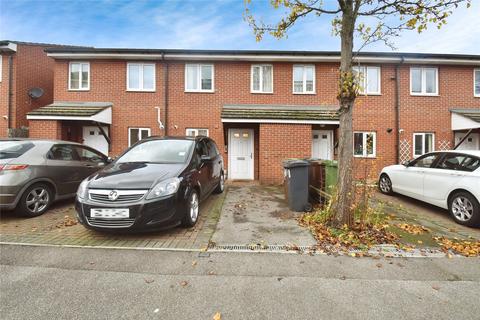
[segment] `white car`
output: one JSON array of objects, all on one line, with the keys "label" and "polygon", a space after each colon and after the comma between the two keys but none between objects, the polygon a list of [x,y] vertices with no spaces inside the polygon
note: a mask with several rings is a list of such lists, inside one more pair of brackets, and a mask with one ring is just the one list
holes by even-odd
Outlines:
[{"label": "white car", "polygon": [[427,153],[401,165],[394,165],[383,168],[379,178],[379,190],[385,194],[399,193],[449,210],[450,214],[457,223],[469,226],[480,226],[480,151],[460,150]]}]

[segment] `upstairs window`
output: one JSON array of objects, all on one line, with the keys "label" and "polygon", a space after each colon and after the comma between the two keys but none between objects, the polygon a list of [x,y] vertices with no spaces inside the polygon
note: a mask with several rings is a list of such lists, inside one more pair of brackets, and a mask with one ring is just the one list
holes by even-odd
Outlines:
[{"label": "upstairs window", "polygon": [[432,133],[414,133],[413,139],[414,141],[413,146],[414,144],[414,157],[417,157],[426,153],[428,153],[434,151],[434,134]]},{"label": "upstairs window", "polygon": [[251,93],[273,93],[273,65],[252,65],[251,72]]},{"label": "upstairs window", "polygon": [[214,66],[210,64],[186,64],[185,69],[185,91],[190,92],[214,92]]},{"label": "upstairs window", "polygon": [[147,63],[127,63],[127,91],[155,91],[155,64]]},{"label": "upstairs window", "polygon": [[69,90],[90,90],[90,64],[87,62],[71,62],[69,66]]},{"label": "upstairs window", "polygon": [[150,136],[151,134],[150,128],[129,128],[129,147],[133,145],[137,142]]},{"label": "upstairs window", "polygon": [[293,94],[315,94],[315,66],[311,65],[293,65]]},{"label": "upstairs window", "polygon": [[372,157],[372,158],[376,156],[376,132],[354,132],[354,156],[357,157]]},{"label": "upstairs window", "polygon": [[192,137],[200,136],[204,136],[208,137],[209,135],[209,130],[207,129],[191,128],[187,128],[186,131],[186,136],[194,136]]},{"label": "upstairs window", "polygon": [[474,72],[474,96],[476,97],[480,97],[480,69],[475,69]]},{"label": "upstairs window", "polygon": [[363,95],[377,95],[381,94],[381,71],[380,67],[370,66],[353,66],[353,72],[358,82],[359,93]]},{"label": "upstairs window", "polygon": [[410,68],[410,91],[411,95],[438,95],[438,68],[416,67]]}]

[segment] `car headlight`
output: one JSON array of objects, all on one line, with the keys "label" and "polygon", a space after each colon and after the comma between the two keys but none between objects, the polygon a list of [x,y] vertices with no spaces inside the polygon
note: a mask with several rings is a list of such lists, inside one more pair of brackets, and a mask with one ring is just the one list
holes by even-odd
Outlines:
[{"label": "car headlight", "polygon": [[156,184],[148,194],[146,198],[147,200],[165,196],[171,195],[177,192],[179,188],[180,183],[180,179],[178,178],[171,178],[160,182]]},{"label": "car headlight", "polygon": [[77,197],[80,199],[84,199],[87,195],[87,190],[88,182],[86,179],[82,181],[77,190]]}]

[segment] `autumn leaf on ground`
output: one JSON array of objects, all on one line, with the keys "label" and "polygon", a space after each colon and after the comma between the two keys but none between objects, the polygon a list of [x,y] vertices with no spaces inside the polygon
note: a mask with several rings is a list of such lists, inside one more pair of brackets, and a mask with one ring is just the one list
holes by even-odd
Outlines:
[{"label": "autumn leaf on ground", "polygon": [[468,241],[456,239],[450,239],[442,237],[435,237],[434,239],[442,248],[444,252],[448,253],[450,250],[461,255],[468,257],[475,257],[480,256],[480,241]]},{"label": "autumn leaf on ground", "polygon": [[384,266],[380,263],[377,263],[376,266],[377,268],[381,268]]},{"label": "autumn leaf on ground", "polygon": [[193,261],[192,264],[192,266],[196,266],[197,265],[197,261]]},{"label": "autumn leaf on ground", "polygon": [[402,224],[398,224],[397,226],[408,233],[415,235],[417,235],[425,233],[429,233],[430,231],[429,229],[423,226],[411,224],[403,223]]},{"label": "autumn leaf on ground", "polygon": [[213,320],[221,320],[221,313],[220,312],[216,312],[213,318]]},{"label": "autumn leaf on ground", "polygon": [[144,279],[147,284],[149,284],[154,282],[154,279]]},{"label": "autumn leaf on ground", "polygon": [[188,285],[188,282],[184,280],[185,281],[181,281],[180,284],[183,288],[184,287]]},{"label": "autumn leaf on ground", "polygon": [[438,291],[439,289],[440,291],[440,287],[437,285],[432,285],[432,287],[433,289]]}]

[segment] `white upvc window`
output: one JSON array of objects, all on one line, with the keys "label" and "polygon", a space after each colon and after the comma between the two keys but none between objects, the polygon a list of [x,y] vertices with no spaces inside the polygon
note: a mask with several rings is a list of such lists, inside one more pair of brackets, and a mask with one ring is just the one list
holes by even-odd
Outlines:
[{"label": "white upvc window", "polygon": [[251,93],[273,93],[273,66],[266,64],[259,65],[261,64],[251,65]]},{"label": "white upvc window", "polygon": [[352,68],[355,76],[358,82],[359,93],[363,95],[381,95],[381,68],[377,66],[355,66]]},{"label": "white upvc window", "polygon": [[90,62],[70,62],[69,67],[69,75],[68,82],[69,90],[86,91],[90,89]]},{"label": "white upvc window", "polygon": [[129,128],[129,138],[128,136],[129,143],[129,147],[136,143],[137,142],[150,136],[151,134],[151,129],[149,128]]},{"label": "white upvc window", "polygon": [[376,157],[376,132],[354,132],[353,146],[354,150],[354,157],[359,157],[372,158]]},{"label": "white upvc window", "polygon": [[435,150],[435,140],[434,133],[414,133],[413,136],[413,151],[414,157],[417,157]]},{"label": "white upvc window", "polygon": [[474,69],[474,96],[476,97],[480,97],[480,69]]},{"label": "white upvc window", "polygon": [[185,64],[185,92],[214,92],[214,64]]},{"label": "white upvc window", "polygon": [[438,95],[438,68],[426,67],[410,67],[410,95]]},{"label": "white upvc window", "polygon": [[155,92],[155,63],[127,63],[127,91],[146,91]]},{"label": "white upvc window", "polygon": [[194,136],[192,137],[200,136],[204,136],[208,137],[209,135],[209,130],[204,128],[187,128],[186,131],[186,136]]},{"label": "white upvc window", "polygon": [[315,65],[293,65],[293,94],[315,94]]}]

